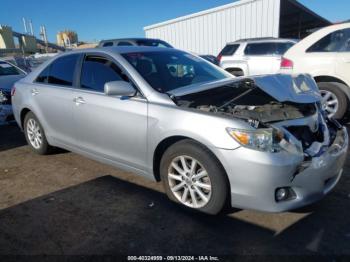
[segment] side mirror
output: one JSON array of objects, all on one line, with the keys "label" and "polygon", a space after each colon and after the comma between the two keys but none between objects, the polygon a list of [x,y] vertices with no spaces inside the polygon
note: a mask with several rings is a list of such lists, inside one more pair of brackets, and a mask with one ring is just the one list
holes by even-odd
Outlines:
[{"label": "side mirror", "polygon": [[104,88],[104,93],[109,96],[122,96],[131,97],[135,95],[136,94],[136,90],[135,89],[129,82],[123,81],[113,81],[105,83]]}]

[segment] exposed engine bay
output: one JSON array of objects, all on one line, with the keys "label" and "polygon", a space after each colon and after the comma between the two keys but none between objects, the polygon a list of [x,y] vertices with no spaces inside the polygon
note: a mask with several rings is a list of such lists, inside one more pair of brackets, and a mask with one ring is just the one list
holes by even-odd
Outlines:
[{"label": "exposed engine bay", "polygon": [[[283,99],[283,82],[280,81],[275,89],[270,92],[267,87],[261,88],[254,78],[247,78],[238,80],[231,83],[208,89],[179,96],[171,96],[174,101],[178,106],[224,116],[237,118],[247,122],[254,128],[258,130],[265,128],[275,128],[282,130],[283,136],[280,144],[288,151],[292,150],[291,144],[293,144],[293,150],[304,155],[304,160],[306,161],[313,157],[318,156],[334,141],[337,131],[343,127],[335,121],[327,118],[321,107],[320,99],[309,99],[304,93],[312,83],[303,82],[303,78],[297,87],[293,81],[293,85],[286,89],[286,99]],[[300,94],[300,98],[307,98],[300,102],[296,99],[287,99],[293,96],[296,97]],[[297,124],[295,120],[301,120]],[[304,90],[297,89],[300,87]]]},{"label": "exposed engine bay", "polygon": [[[263,124],[301,118],[315,114],[317,111],[317,103],[305,103],[281,102],[262,90],[251,80],[243,80],[231,84],[193,94],[189,94],[181,97],[177,97],[176,100],[177,105],[184,107],[193,108],[208,112],[241,118],[253,123]],[[259,125],[254,125],[255,129],[259,127]]]}]

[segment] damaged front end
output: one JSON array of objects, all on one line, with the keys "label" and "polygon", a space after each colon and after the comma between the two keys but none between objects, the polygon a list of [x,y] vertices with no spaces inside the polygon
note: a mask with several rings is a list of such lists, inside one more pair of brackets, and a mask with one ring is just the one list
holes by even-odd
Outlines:
[{"label": "damaged front end", "polygon": [[[179,106],[202,111],[213,114],[239,119],[249,124],[251,129],[242,129],[228,128],[227,132],[238,142],[243,146],[261,151],[274,152],[284,150],[300,158],[300,163],[292,179],[299,173],[312,164],[313,158],[317,158],[332,147],[344,147],[346,132],[342,126],[335,120],[329,119],[323,111],[320,102],[321,98],[316,84],[310,76],[306,75],[291,76],[287,75],[269,75],[246,78],[237,78],[229,81],[198,86],[192,86],[178,90],[170,94],[175,103]],[[340,137],[344,137],[342,141],[335,141]],[[343,131],[343,135],[338,133]]]}]

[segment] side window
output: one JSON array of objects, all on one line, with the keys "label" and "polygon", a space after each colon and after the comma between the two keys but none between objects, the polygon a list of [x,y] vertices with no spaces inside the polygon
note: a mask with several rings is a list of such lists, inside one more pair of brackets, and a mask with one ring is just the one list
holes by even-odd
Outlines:
[{"label": "side window", "polygon": [[80,80],[81,84],[81,88],[89,89],[95,91],[104,92],[104,85],[106,82],[123,80],[124,81],[129,81],[126,75],[122,73],[121,69],[117,65],[111,61],[103,57],[99,56],[91,55],[86,56],[82,66],[81,78]]},{"label": "side window", "polygon": [[105,42],[104,44],[103,42],[103,47],[106,47],[113,46],[113,42]]},{"label": "side window", "polygon": [[247,45],[245,49],[244,52],[246,55],[271,55],[275,53],[275,47],[274,43],[252,43]]},{"label": "side window", "polygon": [[73,84],[74,73],[77,61],[79,57],[79,54],[75,54],[73,55],[69,55],[61,57],[52,62],[49,66],[44,69],[37,78],[36,82],[42,83],[46,83],[65,86],[72,86]]},{"label": "side window", "polygon": [[350,28],[348,29],[338,30],[327,35],[307,49],[306,53],[307,52],[346,52],[350,51]]},{"label": "side window", "polygon": [[123,41],[120,42],[116,45],[121,46],[131,46],[133,45],[129,42]]}]

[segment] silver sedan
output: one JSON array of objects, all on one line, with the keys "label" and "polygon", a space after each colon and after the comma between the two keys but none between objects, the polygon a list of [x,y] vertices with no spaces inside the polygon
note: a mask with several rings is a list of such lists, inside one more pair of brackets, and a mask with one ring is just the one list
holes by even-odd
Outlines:
[{"label": "silver sedan", "polygon": [[211,214],[220,212],[227,201],[234,207],[276,212],[293,209],[316,201],[332,190],[340,179],[348,145],[347,130],[337,122],[327,118],[320,104],[320,95],[314,81],[307,75],[290,76],[286,75],[277,75],[236,78],[199,57],[179,50],[143,47],[112,47],[108,48],[75,51],[60,55],[42,65],[39,69],[17,83],[12,93],[13,107],[16,121],[23,129],[29,145],[38,154],[50,153],[56,147],[63,148],[163,183],[166,192],[170,199],[187,207]]}]

